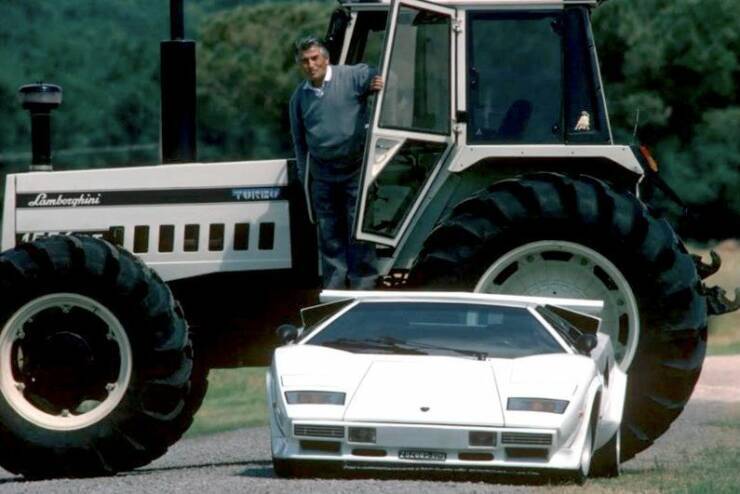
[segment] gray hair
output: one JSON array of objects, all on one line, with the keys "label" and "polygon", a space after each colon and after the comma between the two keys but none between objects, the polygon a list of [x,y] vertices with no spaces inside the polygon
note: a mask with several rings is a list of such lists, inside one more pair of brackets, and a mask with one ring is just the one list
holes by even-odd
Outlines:
[{"label": "gray hair", "polygon": [[299,40],[295,42],[295,61],[299,63],[302,53],[312,48],[317,47],[325,58],[329,58],[329,52],[323,42],[318,38],[314,36],[309,36]]}]

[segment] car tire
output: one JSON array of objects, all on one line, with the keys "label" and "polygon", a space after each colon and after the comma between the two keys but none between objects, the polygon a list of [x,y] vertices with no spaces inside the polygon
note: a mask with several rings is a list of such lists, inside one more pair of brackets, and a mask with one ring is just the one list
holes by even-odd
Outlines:
[{"label": "car tire", "polygon": [[631,192],[614,188],[600,180],[585,176],[571,177],[553,173],[540,173],[502,181],[460,203],[430,234],[410,271],[408,284],[410,288],[475,291],[529,295],[607,299],[605,315],[616,349],[620,353],[620,365],[629,375],[622,431],[622,461],[628,459],[646,448],[669,427],[688,401],[701,370],[706,348],[707,322],[706,299],[700,292],[701,283],[692,259],[667,222],[653,216]]},{"label": "car tire", "polygon": [[621,472],[620,464],[621,460],[620,454],[621,446],[620,430],[618,429],[609,441],[595,452],[592,460],[590,476],[596,478],[614,478],[619,476]]},{"label": "car tire", "polygon": [[166,284],[155,273],[134,256],[102,240],[89,237],[57,236],[21,245],[0,255],[0,322],[0,463],[6,470],[33,478],[108,475],[148,463],[166,452],[169,445],[178,440],[191,421],[195,409],[202,399],[202,379],[191,385],[193,358],[187,325]]},{"label": "car tire", "polygon": [[272,457],[273,470],[276,476],[280,478],[303,478],[326,477],[334,477],[338,475],[342,472],[342,466],[341,462],[333,461],[297,460]]},{"label": "car tire", "polygon": [[297,461],[293,460],[272,457],[272,461],[273,469],[275,476],[281,478],[294,478],[299,476],[298,472],[300,469]]}]

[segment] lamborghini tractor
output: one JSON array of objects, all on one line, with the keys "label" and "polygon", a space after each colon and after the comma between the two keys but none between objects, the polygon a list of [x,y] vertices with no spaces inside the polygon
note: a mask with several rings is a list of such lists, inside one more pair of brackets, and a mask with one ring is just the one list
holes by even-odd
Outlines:
[{"label": "lamborghini tractor", "polygon": [[[590,22],[596,0],[384,0],[344,3],[331,18],[327,39],[333,64],[367,63],[381,68],[386,87],[375,96],[369,125],[353,236],[376,245],[382,269],[377,288],[471,291],[604,300],[603,330],[611,336],[620,368],[628,373],[627,400],[620,437],[622,460],[631,458],[663,434],[685,406],[700,373],[705,354],[708,316],[736,309],[738,304],[701,281],[718,268],[691,256],[671,225],[640,200],[644,186],[661,182],[647,150],[614,142]],[[180,142],[194,121],[173,129],[162,111],[163,156],[184,152],[188,162],[155,166],[22,173],[7,175],[2,223],[0,283],[0,467],[30,477],[106,475],[139,467],[162,455],[186,431],[205,394],[210,368],[266,365],[275,344],[274,328],[317,302],[320,272],[305,177],[298,177],[293,159],[245,162],[200,163]],[[186,109],[195,92],[177,99],[186,78],[163,75],[163,108]],[[183,63],[193,63],[194,50],[163,47],[163,72],[168,49]]]}]

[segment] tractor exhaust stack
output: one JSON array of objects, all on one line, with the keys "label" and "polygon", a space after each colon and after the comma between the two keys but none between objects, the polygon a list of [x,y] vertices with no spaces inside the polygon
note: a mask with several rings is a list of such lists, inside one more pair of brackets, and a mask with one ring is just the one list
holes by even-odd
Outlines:
[{"label": "tractor exhaust stack", "polygon": [[51,112],[62,103],[62,89],[59,85],[40,83],[25,85],[19,88],[19,99],[23,108],[29,111],[31,118],[32,146],[32,160],[28,171],[52,171],[51,157]]},{"label": "tractor exhaust stack", "polygon": [[170,16],[171,40],[161,41],[160,46],[161,80],[161,108],[160,155],[162,163],[176,163],[193,162],[197,160],[195,119],[196,111],[196,86],[195,41],[185,39],[183,0],[170,0]]}]

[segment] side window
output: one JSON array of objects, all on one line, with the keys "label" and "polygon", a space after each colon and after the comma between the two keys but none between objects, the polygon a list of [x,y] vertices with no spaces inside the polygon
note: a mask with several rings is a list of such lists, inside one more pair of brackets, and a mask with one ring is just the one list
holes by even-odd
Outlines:
[{"label": "side window", "polygon": [[602,143],[610,141],[605,111],[602,107],[601,88],[597,87],[598,81],[594,44],[588,29],[589,21],[587,7],[573,7],[565,10],[566,47],[564,60],[566,85],[565,100],[565,120],[567,141],[574,143]]},{"label": "side window", "polygon": [[447,16],[403,6],[399,11],[380,116],[379,127],[409,130],[446,135],[450,133],[450,68],[451,62],[450,43],[451,19]]},{"label": "side window", "polygon": [[365,63],[376,68],[380,66],[387,19],[387,12],[383,11],[369,11],[358,13],[349,48],[347,57],[346,64],[351,65],[359,63]]},{"label": "side window", "polygon": [[468,142],[481,144],[512,143],[536,144],[563,142],[562,118],[563,56],[562,39],[563,27],[562,12],[525,13],[473,13],[469,16],[468,39],[468,106],[470,121],[468,128]]},{"label": "side window", "polygon": [[363,228],[372,233],[392,238],[397,235],[403,222],[446,148],[446,144],[408,139],[398,153],[396,153],[377,178],[373,187],[368,190],[366,214],[363,223]]}]

